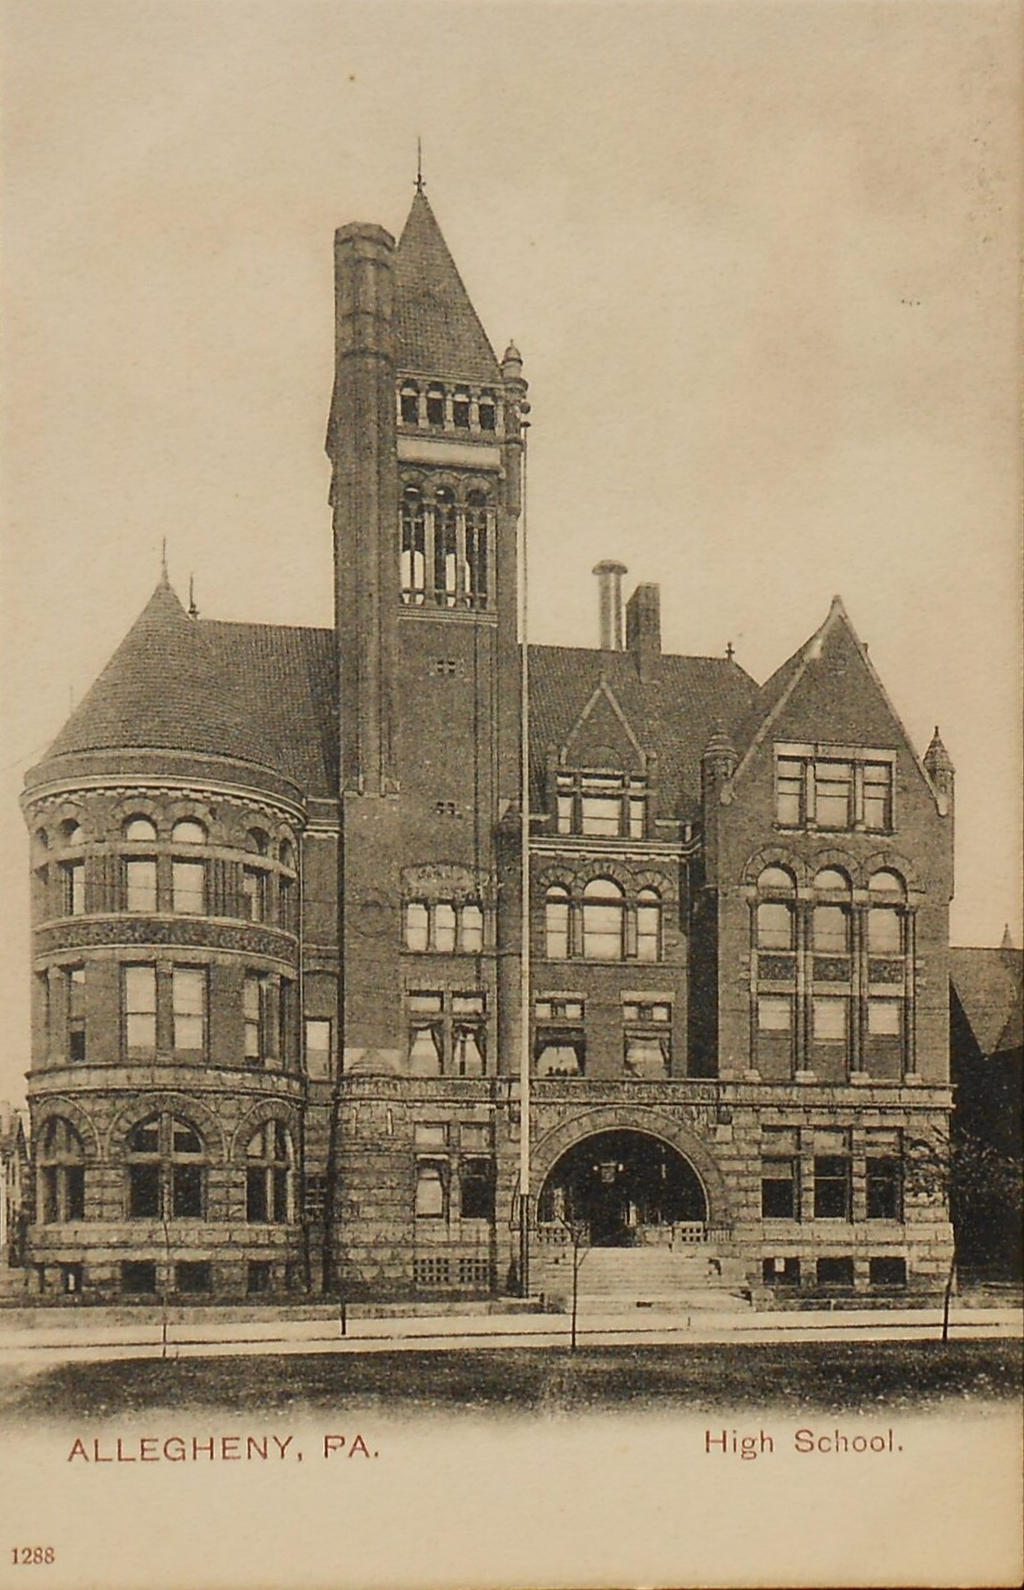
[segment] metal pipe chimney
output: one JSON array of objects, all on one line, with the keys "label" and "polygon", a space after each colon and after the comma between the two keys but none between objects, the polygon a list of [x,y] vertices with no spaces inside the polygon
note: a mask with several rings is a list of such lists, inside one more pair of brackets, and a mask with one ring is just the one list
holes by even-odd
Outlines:
[{"label": "metal pipe chimney", "polygon": [[626,566],[616,561],[605,560],[596,565],[593,570],[599,581],[599,610],[600,646],[601,650],[620,651],[624,650],[623,628],[622,576],[627,572]]}]

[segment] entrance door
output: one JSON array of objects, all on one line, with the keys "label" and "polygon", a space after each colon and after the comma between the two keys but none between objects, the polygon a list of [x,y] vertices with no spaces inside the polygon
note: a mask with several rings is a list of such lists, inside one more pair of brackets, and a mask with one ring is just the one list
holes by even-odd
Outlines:
[{"label": "entrance door", "polygon": [[663,1140],[639,1131],[619,1130],[600,1133],[581,1141],[561,1157],[549,1175],[540,1194],[538,1214],[541,1223],[582,1222],[587,1226],[587,1239],[592,1246],[634,1246],[655,1238],[655,1230],[678,1222],[707,1221],[707,1205],[703,1188],[691,1165]]}]

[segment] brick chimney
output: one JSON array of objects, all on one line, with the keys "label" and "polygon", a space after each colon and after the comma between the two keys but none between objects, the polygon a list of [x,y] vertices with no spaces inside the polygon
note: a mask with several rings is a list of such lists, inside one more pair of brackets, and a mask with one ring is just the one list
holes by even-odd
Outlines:
[{"label": "brick chimney", "polygon": [[656,584],[641,584],[636,587],[626,606],[626,648],[635,655],[640,681],[648,682],[655,677],[657,662],[661,655],[660,610],[660,587]]},{"label": "brick chimney", "polygon": [[622,577],[627,571],[625,566],[616,561],[604,560],[592,569],[599,581],[599,602],[600,650],[623,651]]}]

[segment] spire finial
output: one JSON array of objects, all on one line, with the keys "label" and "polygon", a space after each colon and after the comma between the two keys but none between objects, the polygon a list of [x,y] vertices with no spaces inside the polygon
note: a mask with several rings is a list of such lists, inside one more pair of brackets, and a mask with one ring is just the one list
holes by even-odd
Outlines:
[{"label": "spire finial", "polygon": [[726,659],[731,662],[733,660],[735,653],[735,649],[731,640],[727,643],[726,650]]},{"label": "spire finial", "polygon": [[195,601],[194,590],[194,575],[190,573],[189,580],[189,601],[188,614],[191,619],[197,619],[199,616],[199,611]]},{"label": "spire finial", "polygon": [[168,585],[169,581],[167,563],[167,544],[166,537],[163,536],[161,544],[161,583]]},{"label": "spire finial", "polygon": [[424,193],[425,183],[422,170],[422,142],[419,136],[417,138],[417,171],[415,183],[415,189],[418,194]]}]

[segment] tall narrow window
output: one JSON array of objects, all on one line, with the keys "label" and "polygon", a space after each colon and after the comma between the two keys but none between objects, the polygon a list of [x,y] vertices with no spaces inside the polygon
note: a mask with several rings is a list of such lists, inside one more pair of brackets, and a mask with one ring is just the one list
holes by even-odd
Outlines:
[{"label": "tall narrow window", "polygon": [[401,512],[401,559],[400,566],[401,600],[408,605],[423,605],[426,593],[426,539],[424,503],[420,492],[415,486],[408,486],[403,493]]},{"label": "tall narrow window", "polygon": [[623,956],[623,910],[624,898],[622,889],[611,879],[604,878],[594,880],[587,884],[583,892],[583,951],[585,959],[620,960]]},{"label": "tall narrow window", "polygon": [[841,1130],[817,1132],[815,1146],[817,1151],[814,1160],[814,1218],[819,1219],[850,1220],[851,1211],[851,1165],[846,1131]]},{"label": "tall narrow window", "polygon": [[478,405],[479,424],[482,431],[494,431],[496,427],[496,407],[494,397],[492,393],[485,391],[480,394]]},{"label": "tall narrow window", "polygon": [[409,1024],[409,1071],[413,1076],[436,1076],[441,1074],[444,1049],[443,994],[436,992],[409,993],[408,1000]]},{"label": "tall narrow window", "polygon": [[445,419],[444,409],[445,401],[443,388],[436,386],[432,386],[428,389],[426,401],[427,423],[431,426],[443,426]]},{"label": "tall narrow window", "polygon": [[452,998],[452,1035],[453,1069],[455,1075],[470,1077],[482,1076],[485,1070],[484,1049],[484,996],[476,994],[455,994]]},{"label": "tall narrow window", "polygon": [[804,818],[804,765],[802,761],[791,758],[779,758],[777,765],[776,782],[776,816],[779,824],[788,827],[800,826]]},{"label": "tall narrow window", "polygon": [[867,829],[888,831],[892,826],[892,766],[888,763],[869,763],[864,764],[864,822]]},{"label": "tall narrow window", "polygon": [[440,953],[452,953],[456,945],[456,914],[454,906],[449,902],[438,902],[434,908],[434,948]]},{"label": "tall narrow window", "polygon": [[418,901],[408,902],[405,908],[405,947],[413,951],[427,951],[429,944],[429,912],[426,904]]},{"label": "tall narrow window", "polygon": [[197,915],[204,915],[206,908],[206,868],[202,861],[173,860],[172,865],[172,907],[175,913]]},{"label": "tall narrow window", "polygon": [[262,976],[255,974],[246,974],[243,984],[243,999],[244,1059],[247,1066],[259,1066],[265,1053],[265,1026],[266,982]]},{"label": "tall narrow window", "polygon": [[569,940],[570,936],[570,903],[568,891],[562,885],[554,885],[547,890],[545,901],[545,930],[546,946],[545,951],[547,959],[567,959],[570,952]]},{"label": "tall narrow window", "polygon": [[84,1062],[87,1054],[86,1003],[86,971],[84,965],[66,969],[66,982],[68,1043],[68,1058],[74,1063]]},{"label": "tall narrow window", "polygon": [[174,966],[172,974],[173,1033],[173,1046],[176,1051],[204,1052],[206,1044],[207,999],[207,974],[204,968]]},{"label": "tall narrow window", "polygon": [[53,1117],[43,1127],[39,1157],[40,1217],[43,1223],[55,1223],[85,1219],[85,1155],[81,1138],[72,1123],[61,1117]]},{"label": "tall narrow window", "polygon": [[421,1160],[417,1165],[417,1174],[415,1198],[415,1213],[417,1217],[443,1219],[446,1213],[447,1193],[447,1167],[441,1164]]},{"label": "tall narrow window", "polygon": [[439,605],[451,607],[456,604],[458,589],[456,505],[454,495],[449,488],[439,487],[435,494],[434,523],[434,600]]},{"label": "tall narrow window", "polygon": [[152,858],[134,858],[124,861],[125,905],[127,912],[142,913],[154,913],[157,909],[157,867],[156,860]]},{"label": "tall narrow window", "polygon": [[153,965],[129,965],[122,968],[124,1039],[127,1050],[154,1050],[156,1046],[156,971]]},{"label": "tall narrow window", "polygon": [[815,796],[815,820],[818,828],[837,829],[846,829],[851,826],[853,781],[851,764],[847,762],[819,761],[814,764]]},{"label": "tall narrow window", "polygon": [[247,1218],[248,1222],[287,1223],[289,1216],[290,1173],[292,1162],[291,1142],[287,1131],[282,1122],[268,1121],[251,1137],[246,1150],[246,1168]]},{"label": "tall narrow window", "polygon": [[401,389],[400,396],[400,419],[403,424],[414,425],[419,424],[419,391],[414,383],[404,383]]},{"label": "tall narrow window", "polygon": [[868,1158],[866,1162],[866,1185],[867,1219],[901,1221],[903,1217],[902,1192],[902,1163],[898,1157],[888,1155]]},{"label": "tall narrow window", "polygon": [[488,595],[488,517],[487,500],[482,492],[474,491],[468,495],[465,521],[466,549],[465,579],[466,583],[466,593],[472,606],[486,607]]},{"label": "tall narrow window", "polygon": [[460,389],[455,392],[453,398],[453,422],[456,428],[463,429],[469,429],[470,423],[470,397],[467,391]]},{"label": "tall narrow window", "polygon": [[660,958],[661,918],[661,908],[658,894],[652,889],[646,888],[640,890],[637,897],[637,959],[643,962],[657,962]]},{"label": "tall narrow window", "polygon": [[266,875],[262,870],[245,866],[242,875],[242,887],[243,915],[245,919],[254,922],[261,922],[265,920],[266,912]]},{"label": "tall narrow window", "polygon": [[66,862],[61,865],[61,872],[63,888],[63,909],[65,915],[80,915],[85,913],[85,870],[84,863],[80,861]]},{"label": "tall narrow window", "polygon": [[460,947],[464,953],[479,953],[483,948],[483,915],[480,906],[472,901],[461,906],[460,915]]}]

